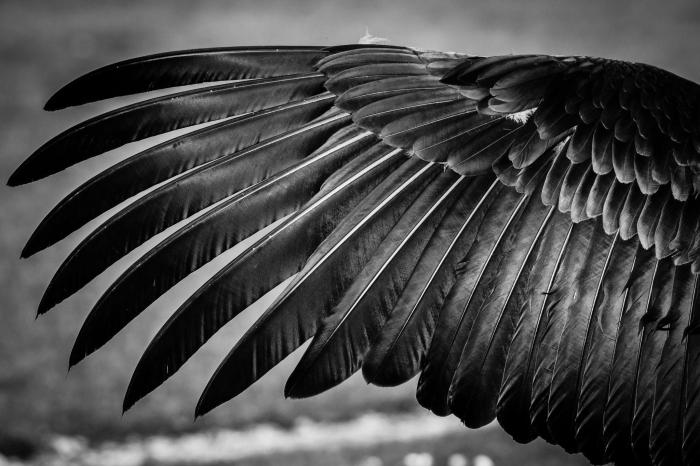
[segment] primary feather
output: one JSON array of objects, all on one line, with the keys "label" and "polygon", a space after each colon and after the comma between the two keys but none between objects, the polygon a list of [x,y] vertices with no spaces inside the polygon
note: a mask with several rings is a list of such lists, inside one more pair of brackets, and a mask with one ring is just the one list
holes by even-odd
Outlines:
[{"label": "primary feather", "polygon": [[520,443],[540,436],[599,463],[692,464],[700,448],[700,375],[697,370],[699,321],[697,275],[700,270],[700,210],[700,91],[698,85],[652,66],[597,58],[536,55],[481,57],[389,46],[352,45],[335,47],[251,47],[185,51],[134,59],[101,68],[66,85],[45,106],[50,110],[146,91],[200,83],[226,82],[150,99],[95,117],[66,131],[39,148],[10,176],[10,186],[34,181],[129,142],[200,123],[223,120],[139,152],[90,179],[59,203],[40,224],[21,255],[29,256],[57,242],[132,196],[149,191],[108,218],[81,242],[55,274],[38,308],[45,313],[142,243],[179,222],[116,280],[88,314],[69,359],[73,365],[107,342],[167,290],[218,255],[267,226],[278,223],[213,276],[179,307],[155,336],[136,367],[124,401],[125,410],[175,373],[216,331],[268,291],[293,275],[287,286],[226,357],[205,389],[195,411],[199,416],[239,394],[307,340],[313,339],[285,388],[288,396],[309,396],[333,387],[361,369],[368,383],[396,386],[419,374],[418,402],[440,415],[455,413],[468,427],[482,426],[495,418]]}]

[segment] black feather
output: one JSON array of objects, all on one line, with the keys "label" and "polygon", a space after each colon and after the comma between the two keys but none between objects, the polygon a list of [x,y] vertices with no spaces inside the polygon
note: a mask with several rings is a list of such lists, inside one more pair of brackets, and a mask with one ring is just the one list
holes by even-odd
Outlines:
[{"label": "black feather", "polygon": [[465,248],[465,255],[462,261],[458,279],[449,294],[442,309],[418,384],[417,398],[422,405],[439,415],[449,414],[448,397],[449,389],[465,343],[477,315],[473,311],[484,299],[484,292],[477,287],[481,280],[490,280],[489,276],[497,272],[488,268],[489,262],[502,240],[505,232],[513,218],[522,196],[507,188],[499,187],[487,193],[490,202],[483,206],[485,212],[483,218],[474,220],[475,225],[472,243]]},{"label": "black feather", "polygon": [[314,62],[328,53],[320,47],[310,46],[266,46],[262,47],[237,47],[191,50],[151,55],[124,61],[105,66],[80,77],[65,86],[50,98],[45,107],[46,110],[54,110],[113,97],[131,94],[169,87],[214,81],[262,78],[310,72]]},{"label": "black feather", "polygon": [[55,243],[96,217],[133,195],[192,168],[243,149],[258,142],[289,131],[294,131],[319,116],[331,106],[333,95],[327,94],[238,117],[175,138],[145,150],[99,173],[64,198],[42,221],[30,238],[22,252],[22,257],[27,257]]},{"label": "black feather", "polygon": [[520,315],[523,297],[516,293],[530,276],[536,259],[531,257],[547,224],[553,213],[553,208],[542,205],[538,194],[521,199],[522,205],[514,210],[515,217],[507,228],[503,238],[487,265],[495,272],[485,271],[483,276],[491,279],[482,279],[477,286],[482,289],[485,297],[482,304],[474,308],[475,320],[464,346],[459,363],[451,384],[449,394],[449,405],[452,411],[470,427],[480,427],[494,420],[499,389],[503,375],[503,370],[511,339]]},{"label": "black feather", "polygon": [[546,328],[547,319],[545,301],[554,281],[569,240],[572,224],[568,216],[555,210],[551,219],[548,223],[534,256],[535,262],[527,279],[518,283],[514,293],[521,301],[520,317],[515,328],[504,366],[504,371],[497,406],[497,418],[506,431],[520,442],[527,442],[536,438],[536,432],[530,422],[530,408],[534,376],[539,345]]},{"label": "black feather", "polygon": [[390,170],[396,168],[397,157],[401,157],[400,150],[393,150],[377,160],[321,191],[307,203],[305,207],[287,219],[243,252],[212,277],[180,306],[152,340],[136,367],[124,399],[124,410],[128,408],[176,372],[196,350],[227,322],[268,291],[301,269],[308,257],[329,232]]},{"label": "black feather", "polygon": [[675,267],[670,260],[659,261],[652,286],[648,308],[639,323],[639,329],[643,332],[640,346],[634,394],[634,410],[631,429],[632,435],[632,445],[636,460],[645,463],[650,462],[650,451],[649,446],[654,397],[654,388],[656,377],[656,371],[659,364],[667,333],[658,329],[657,324],[669,311],[673,294]]},{"label": "black feather", "polygon": [[618,235],[613,242],[607,267],[604,273],[589,321],[583,355],[582,365],[579,377],[575,426],[575,437],[578,449],[584,453],[593,463],[603,463],[611,460],[606,456],[603,429],[604,410],[608,397],[608,389],[612,374],[613,357],[623,312],[625,308],[628,281],[632,273],[637,245],[634,241],[623,242]]},{"label": "black feather", "polygon": [[578,398],[585,361],[584,356],[589,333],[594,324],[592,320],[594,312],[603,284],[603,279],[608,269],[612,255],[612,246],[615,238],[606,234],[598,222],[583,222],[592,226],[587,241],[577,245],[571,245],[586,251],[581,264],[569,273],[577,274],[567,291],[561,293],[562,299],[556,306],[557,310],[552,312],[564,312],[564,322],[551,377],[547,423],[553,440],[570,452],[578,451],[578,446],[575,438],[576,428],[574,423],[577,411]]},{"label": "black feather", "polygon": [[454,172],[446,171],[441,174],[418,196],[378,247],[368,262],[321,324],[319,330],[299,363],[290,376],[285,387],[285,396],[297,398],[318,394],[343,381],[358,370],[371,342],[375,340],[406,285],[430,238],[447,211],[468,183],[468,178],[458,177]]},{"label": "black feather", "polygon": [[[316,333],[322,316],[337,302],[381,242],[425,185],[439,171],[414,160],[403,164],[390,174],[360,202],[353,208],[312,254],[302,269],[257,322],[245,334],[219,367],[207,386],[199,401],[196,412],[199,416],[240,393]],[[350,175],[363,165],[352,167],[350,162],[346,176]]]},{"label": "black feather", "polygon": [[676,268],[670,306],[667,312],[656,326],[666,335],[656,372],[656,379],[653,387],[654,391],[649,446],[652,463],[661,466],[682,464],[682,427],[684,407],[682,403],[682,388],[686,348],[683,335],[690,322],[691,307],[693,306],[695,277],[692,273],[689,264]]},{"label": "black feather", "polygon": [[306,74],[220,85],[192,90],[156,98],[124,107],[90,119],[63,132],[40,147],[16,169],[7,182],[11,187],[37,180],[58,172],[74,164],[130,142],[184,127],[246,113],[283,104],[293,100],[300,100],[323,91],[324,76],[317,73]]},{"label": "black feather", "polygon": [[632,270],[625,287],[623,310],[615,342],[609,383],[603,416],[603,432],[605,457],[617,461],[629,461],[634,458],[631,445],[631,427],[634,408],[634,395],[641,337],[638,324],[647,311],[651,297],[651,289],[657,266],[653,253],[638,246]]},{"label": "black feather", "polygon": [[371,150],[366,150],[376,139],[369,134],[356,128],[332,139],[315,154],[272,177],[238,193],[191,222],[168,237],[141,257],[119,277],[101,297],[86,319],[74,344],[69,363],[75,364],[105,343],[167,290],[196,269],[260,229],[297,210],[319,190],[328,177],[353,158],[369,164],[387,149],[378,146]]},{"label": "black feather", "polygon": [[463,254],[464,241],[469,239],[468,230],[475,208],[493,182],[491,176],[483,176],[473,180],[464,193],[452,207],[431,240],[397,303],[392,310],[390,316],[377,340],[373,342],[362,365],[363,375],[368,382],[384,386],[403,383],[418,373],[422,365],[435,328],[438,315],[446,297],[456,280],[456,267]]},{"label": "black feather", "polygon": [[43,313],[79,289],[117,260],[159,232],[206,207],[289,167],[322,145],[334,131],[348,123],[349,117],[339,114],[318,121],[295,131],[287,133],[218,159],[189,171],[184,176],[170,180],[126,207],[104,223],[83,240],[72,252],[59,268],[44,294],[39,306],[39,313]]},{"label": "black feather", "polygon": [[683,411],[682,418],[682,458],[685,464],[692,464],[700,451],[700,393],[700,375],[698,371],[700,364],[700,290],[698,274],[696,275],[693,287],[693,301],[691,309],[689,325],[683,331],[683,336],[686,347],[682,385],[682,407]]}]

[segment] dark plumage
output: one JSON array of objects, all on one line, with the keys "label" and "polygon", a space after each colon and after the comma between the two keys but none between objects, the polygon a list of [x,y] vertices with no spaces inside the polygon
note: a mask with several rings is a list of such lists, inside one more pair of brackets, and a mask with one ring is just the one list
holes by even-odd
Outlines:
[{"label": "dark plumage", "polygon": [[83,184],[57,205],[35,231],[21,254],[27,257],[55,243],[119,203],[155,185],[161,185],[113,215],[82,241],[55,274],[38,308],[43,313],[84,286],[106,268],[156,234],[205,209],[209,210],[171,232],[123,273],[93,307],[78,336],[69,361],[73,365],[103,345],[168,289],[210,260],[268,225],[279,223],[199,288],[167,321],[140,359],[124,400],[125,410],[169,378],[222,326],[271,289],[292,276],[289,285],[231,351],[207,385],[195,412],[200,416],[243,391],[303,343],[313,340],[284,390],[288,397],[310,396],[339,384],[360,369],[368,382],[385,386],[403,383],[419,373],[418,402],[439,415],[455,414],[472,428],[496,419],[520,443],[540,436],[572,452],[583,452],[593,463],[692,464],[700,450],[699,290],[700,254],[700,86],[649,65],[586,57],[518,56],[478,57],[389,46],[350,45],[337,47],[270,47],[197,50],[140,58],[101,68],[68,84],[47,102],[47,111],[155,89],[207,82],[230,81],[151,99],[87,120],[44,144],[9,178],[10,186],[34,181],[123,144],[202,122],[224,120],[137,153]]}]

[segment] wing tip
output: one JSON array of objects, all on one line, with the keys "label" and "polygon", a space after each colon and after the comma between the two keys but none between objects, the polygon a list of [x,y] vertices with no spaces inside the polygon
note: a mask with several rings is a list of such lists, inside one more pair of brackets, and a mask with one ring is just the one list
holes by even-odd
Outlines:
[{"label": "wing tip", "polygon": [[226,362],[226,359],[217,369],[208,382],[197,402],[194,413],[194,420],[205,415],[214,409],[237,396],[241,390],[235,390],[231,391],[232,383],[222,384],[222,378],[220,375]]},{"label": "wing tip", "polygon": [[82,343],[82,339],[79,333],[78,337],[74,343],[73,347],[69,356],[69,369],[75,366],[85,359],[90,353],[90,351],[86,350]]},{"label": "wing tip", "polygon": [[301,396],[297,396],[295,389],[295,385],[296,385],[293,381],[292,377],[290,375],[290,377],[287,381],[284,388],[283,395],[285,399],[298,399],[302,398]]},{"label": "wing tip", "polygon": [[43,110],[51,112],[102,100],[113,97],[100,91],[99,86],[99,79],[104,73],[104,71],[113,71],[114,65],[108,65],[85,74],[81,75],[64,85],[51,95],[43,106]]},{"label": "wing tip", "polygon": [[20,253],[20,258],[24,259],[28,258],[50,246],[43,238],[43,229],[37,228],[32,234]]},{"label": "wing tip", "polygon": [[68,88],[67,90],[68,85],[62,88],[49,97],[49,98],[43,106],[43,110],[51,112],[64,109],[72,105],[76,105],[71,102],[70,93]]},{"label": "wing tip", "polygon": [[17,178],[16,175],[16,171],[10,175],[6,182],[6,186],[11,187],[16,187],[22,184]]},{"label": "wing tip", "polygon": [[124,416],[129,409],[133,406],[134,402],[128,402],[125,395],[125,399],[123,400],[122,409],[122,416]]},{"label": "wing tip", "polygon": [[301,364],[292,373],[288,379],[284,389],[284,397],[288,399],[303,399],[312,397],[320,394],[335,387],[347,379],[347,377],[333,378],[324,378],[323,376],[319,379],[317,375],[309,375],[308,368],[301,368]]},{"label": "wing tip", "polygon": [[93,101],[94,83],[91,78],[96,74],[98,74],[106,68],[112,68],[108,64],[106,67],[100,68],[79,76],[63,85],[49,97],[43,107],[43,110],[51,112],[86,103]]},{"label": "wing tip", "polygon": [[42,296],[40,300],[39,304],[37,308],[37,315],[42,315],[46,313],[62,300],[56,299],[54,292],[53,279],[47,287]]},{"label": "wing tip", "polygon": [[29,155],[14,171],[7,180],[6,184],[10,187],[14,187],[30,183],[47,177],[63,169],[63,168],[56,170],[51,163],[54,159],[50,158],[55,155],[55,151],[52,155],[51,146],[55,140],[61,136],[59,135],[46,142]]},{"label": "wing tip", "polygon": [[372,361],[372,362],[365,361],[361,368],[362,376],[367,383],[378,387],[394,387],[400,385],[406,381],[394,371],[380,363]]},{"label": "wing tip", "polygon": [[201,417],[202,417],[217,407],[224,403],[214,398],[209,395],[209,386],[208,384],[197,403],[194,412],[194,420],[196,420]]},{"label": "wing tip", "polygon": [[347,378],[342,378],[338,381],[335,377],[328,378],[318,374],[316,368],[312,362],[315,358],[311,351],[314,345],[313,341],[311,345],[307,350],[305,354],[289,376],[285,384],[284,391],[284,397],[288,399],[302,399],[312,397],[320,394],[344,381]]},{"label": "wing tip", "polygon": [[54,304],[50,304],[48,299],[46,297],[46,292],[42,297],[39,304],[37,308],[37,316],[43,315],[47,313],[49,310],[53,308]]},{"label": "wing tip", "polygon": [[36,251],[32,251],[34,250],[30,247],[29,241],[23,248],[19,256],[20,259],[26,259],[32,256]]},{"label": "wing tip", "polygon": [[313,387],[309,386],[297,377],[292,374],[285,385],[284,392],[284,397],[287,399],[302,399],[310,397],[322,392],[324,390],[314,390]]},{"label": "wing tip", "polygon": [[129,383],[123,400],[122,407],[122,414],[126,413],[130,409],[140,400],[152,390],[144,389],[143,386],[144,385],[136,386],[135,381],[139,379],[136,375],[138,371],[138,366]]},{"label": "wing tip", "polygon": [[27,165],[25,161],[14,171],[6,181],[6,185],[9,187],[15,187],[26,184],[36,180],[28,173],[29,169],[26,168]]}]

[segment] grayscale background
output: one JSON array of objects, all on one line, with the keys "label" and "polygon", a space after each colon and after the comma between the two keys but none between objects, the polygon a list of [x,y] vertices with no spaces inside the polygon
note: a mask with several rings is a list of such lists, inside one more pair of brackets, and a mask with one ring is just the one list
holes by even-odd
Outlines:
[{"label": "grayscale background", "polygon": [[33,316],[45,285],[70,250],[96,223],[27,261],[17,259],[24,242],[49,208],[89,175],[139,148],[135,143],[38,183],[10,190],[4,184],[12,169],[44,141],[82,119],[115,106],[112,101],[50,114],[40,109],[51,93],[69,80],[96,67],[133,56],[177,49],[233,45],[293,44],[338,44],[358,41],[368,27],[372,34],[390,39],[391,43],[476,54],[535,53],[594,55],[651,63],[700,82],[700,2],[696,0],[665,0],[620,2],[592,0],[466,1],[351,1],[347,0],[227,1],[142,0],[98,1],[0,0],[0,188],[0,464],[173,465],[195,464],[420,466],[583,465],[583,457],[566,455],[542,442],[518,446],[494,424],[474,432],[462,428],[456,420],[435,418],[419,407],[414,397],[415,381],[394,389],[370,388],[359,376],[320,397],[302,401],[283,400],[283,382],[299,352],[237,399],[194,423],[192,419],[195,403],[209,376],[241,332],[262,309],[258,304],[223,329],[172,379],[122,417],[121,400],[132,370],[147,342],[189,290],[216,268],[216,263],[197,274],[189,284],[169,292],[106,347],[66,374],[68,354],[81,322],[111,278],[145,250],[141,247],[76,295],[36,321]]}]

